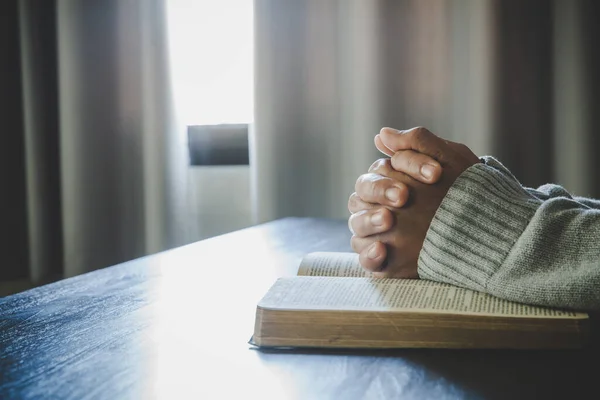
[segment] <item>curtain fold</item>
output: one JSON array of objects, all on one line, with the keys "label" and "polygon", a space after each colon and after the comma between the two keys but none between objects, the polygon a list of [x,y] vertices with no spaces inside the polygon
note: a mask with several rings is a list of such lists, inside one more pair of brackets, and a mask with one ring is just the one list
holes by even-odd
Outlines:
[{"label": "curtain fold", "polygon": [[599,146],[594,123],[599,113],[596,39],[599,8],[592,0],[568,0],[518,2],[494,0],[451,0],[447,1],[391,0],[360,1],[356,0],[255,0],[256,104],[252,147],[254,218],[259,222],[290,215],[347,218],[346,201],[353,189],[355,180],[379,155],[374,149],[372,138],[383,126],[406,128],[421,125],[448,139],[465,143],[477,153],[497,155],[528,187],[556,181],[580,195],[599,197],[600,171],[595,167]]},{"label": "curtain fold", "polygon": [[373,2],[351,0],[342,2],[328,1],[255,1],[255,119],[251,147],[251,157],[255,220],[260,222],[291,215],[326,217],[343,215],[338,211],[349,195],[347,190],[356,178],[357,173],[367,168],[376,155],[369,132],[374,132],[378,126],[380,108],[377,87],[377,74],[376,9]]},{"label": "curtain fold", "polygon": [[[18,188],[17,180],[25,186],[15,191],[15,200],[0,208],[3,215],[14,214],[5,232],[22,232],[21,237],[15,237],[10,266],[0,273],[0,281],[17,278],[30,280],[35,284],[108,266],[184,244],[192,240],[191,223],[187,221],[187,158],[185,129],[178,125],[173,113],[165,0],[63,0],[59,1],[9,0],[2,6],[12,24],[4,28],[11,33],[10,39],[0,43],[0,51],[8,56],[0,61],[0,68],[12,71],[11,86],[3,86],[2,101],[12,105],[14,123],[8,126],[14,156],[6,167],[15,170],[6,176],[16,180],[11,188]],[[20,203],[24,204],[22,210],[13,208]]]},{"label": "curtain fold", "polygon": [[60,193],[61,189],[59,135],[58,85],[55,1],[20,0],[19,5],[19,41],[21,53],[22,83],[21,89],[23,100],[24,143],[26,196],[29,267],[28,275],[33,282],[41,282],[62,276],[63,257],[62,222]]},{"label": "curtain fold", "polygon": [[135,258],[185,243],[189,240],[184,222],[187,157],[181,131],[177,129],[171,105],[171,90],[168,63],[167,33],[165,8],[163,0],[93,1],[64,0],[57,4],[58,30],[62,197],[65,275],[71,276],[85,269],[92,269]]}]

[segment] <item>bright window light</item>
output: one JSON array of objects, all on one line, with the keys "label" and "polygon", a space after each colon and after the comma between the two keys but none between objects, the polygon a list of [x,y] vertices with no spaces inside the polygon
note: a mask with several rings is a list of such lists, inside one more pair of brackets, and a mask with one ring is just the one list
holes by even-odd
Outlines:
[{"label": "bright window light", "polygon": [[253,0],[169,0],[167,4],[172,72],[176,110],[181,122],[187,125],[205,125],[227,123],[253,123]]}]

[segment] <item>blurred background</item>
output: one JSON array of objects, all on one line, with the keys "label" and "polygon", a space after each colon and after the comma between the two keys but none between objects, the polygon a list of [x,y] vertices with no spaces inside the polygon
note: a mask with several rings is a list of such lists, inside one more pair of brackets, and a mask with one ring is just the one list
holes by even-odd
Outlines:
[{"label": "blurred background", "polygon": [[598,51],[600,6],[594,0],[137,0],[5,0],[0,3],[0,105],[2,133],[0,144],[0,250],[0,296],[289,215],[347,219],[346,203],[356,180],[380,156],[373,146],[373,138],[382,126],[406,128],[422,125],[445,138],[467,144],[476,154],[497,156],[528,187],[556,181],[578,195],[600,197],[599,148],[600,61]]}]

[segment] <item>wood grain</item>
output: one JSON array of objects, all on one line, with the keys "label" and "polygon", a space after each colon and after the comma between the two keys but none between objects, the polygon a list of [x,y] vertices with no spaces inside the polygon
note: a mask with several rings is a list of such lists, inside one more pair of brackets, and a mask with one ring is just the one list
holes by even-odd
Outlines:
[{"label": "wood grain", "polygon": [[270,352],[252,350],[247,342],[253,332],[256,304],[278,276],[294,276],[302,255],[312,251],[350,251],[346,221],[289,218],[226,235],[52,284],[0,299],[0,399],[109,399],[194,398],[207,399],[258,398],[271,399],[487,398],[575,398],[597,392],[594,367],[599,354],[595,351],[465,351],[461,350],[323,351]]}]

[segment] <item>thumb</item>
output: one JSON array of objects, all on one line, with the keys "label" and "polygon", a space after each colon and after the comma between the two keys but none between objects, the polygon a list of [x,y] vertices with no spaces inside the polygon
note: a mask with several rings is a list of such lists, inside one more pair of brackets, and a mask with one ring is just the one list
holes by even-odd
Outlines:
[{"label": "thumb", "polygon": [[448,145],[444,140],[435,135],[425,128],[421,127],[417,127],[407,130],[398,130],[391,128],[383,128],[380,132],[379,136],[383,144],[389,149],[394,152],[402,150],[413,150],[431,157],[439,161],[445,161],[443,156],[447,153]]}]

